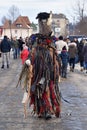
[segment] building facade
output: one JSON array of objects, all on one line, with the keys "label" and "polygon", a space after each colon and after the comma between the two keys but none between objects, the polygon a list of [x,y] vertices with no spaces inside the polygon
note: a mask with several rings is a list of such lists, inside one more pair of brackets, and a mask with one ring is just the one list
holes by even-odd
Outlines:
[{"label": "building facade", "polygon": [[52,29],[54,33],[54,35],[59,36],[60,35],[67,36],[69,33],[69,21],[64,14],[52,14]]},{"label": "building facade", "polygon": [[2,38],[5,34],[6,36],[7,34],[8,38],[16,37],[19,38],[20,37],[24,38],[29,37],[32,33],[32,29],[31,24],[27,16],[19,16],[12,24],[10,20],[6,20],[3,26]]}]

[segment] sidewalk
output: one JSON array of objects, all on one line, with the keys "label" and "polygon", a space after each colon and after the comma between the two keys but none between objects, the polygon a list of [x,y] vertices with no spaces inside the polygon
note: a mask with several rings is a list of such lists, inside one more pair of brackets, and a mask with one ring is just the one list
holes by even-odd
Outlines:
[{"label": "sidewalk", "polygon": [[17,89],[16,86],[21,69],[21,63],[20,59],[14,60],[12,58],[10,70],[8,69],[0,70],[0,130],[86,130],[87,128],[87,76],[83,75],[85,74],[79,70],[78,65],[76,65],[76,67],[75,72],[72,72],[68,71],[67,79],[62,79],[62,80],[59,84],[59,85],[63,98],[70,102],[71,103],[68,103],[63,100],[60,101],[62,101],[61,108],[62,109],[61,114],[61,118],[57,118],[54,116],[49,120],[47,121],[43,119],[38,119],[35,114],[34,117],[31,113],[32,110],[27,105],[28,115],[26,119],[24,119],[23,110],[23,104],[21,103],[23,96],[23,91],[20,85]]}]

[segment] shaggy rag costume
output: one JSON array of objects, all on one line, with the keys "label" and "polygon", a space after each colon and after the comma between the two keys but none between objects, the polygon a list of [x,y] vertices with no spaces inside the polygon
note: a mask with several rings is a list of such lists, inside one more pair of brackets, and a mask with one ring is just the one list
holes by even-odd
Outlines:
[{"label": "shaggy rag costume", "polygon": [[[34,47],[29,55],[28,59],[25,63],[23,67],[22,71],[20,75],[19,82],[21,82],[23,78],[24,80],[24,87],[28,93],[30,100],[29,104],[30,106],[33,105],[33,111],[35,115],[36,113],[38,117],[42,117],[46,119],[47,119],[51,118],[51,114],[55,114],[56,117],[59,117],[60,113],[60,105],[61,105],[59,88],[58,86],[59,70],[59,66],[57,58],[56,49],[52,45],[53,40],[51,36],[50,37],[51,31],[49,27],[48,28],[45,35],[42,33],[43,31],[38,34],[35,34],[36,39],[37,43],[37,46]],[[50,14],[46,13],[39,13],[37,17],[42,24],[43,24],[43,19],[47,21],[50,16]],[[42,27],[42,31],[43,29],[45,27]],[[44,15],[44,19],[43,17]]]}]

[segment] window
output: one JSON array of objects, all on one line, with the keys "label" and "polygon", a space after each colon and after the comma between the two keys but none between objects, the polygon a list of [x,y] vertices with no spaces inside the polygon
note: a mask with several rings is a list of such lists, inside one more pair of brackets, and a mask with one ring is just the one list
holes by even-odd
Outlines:
[{"label": "window", "polygon": [[16,27],[20,28],[21,26],[22,28],[22,24],[16,24]]}]

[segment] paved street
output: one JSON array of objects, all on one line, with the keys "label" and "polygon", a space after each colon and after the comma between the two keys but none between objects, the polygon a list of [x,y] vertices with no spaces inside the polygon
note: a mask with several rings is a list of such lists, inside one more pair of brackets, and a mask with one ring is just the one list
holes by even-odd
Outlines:
[{"label": "paved street", "polygon": [[[23,110],[23,106],[21,102],[23,95],[23,91],[20,86],[17,88],[15,87],[18,79],[19,74],[21,70],[21,63],[20,59],[14,60],[13,60],[11,56],[10,68],[8,69],[6,68],[3,70],[0,68],[0,130],[87,130],[87,75],[83,73],[85,72],[80,72],[79,66],[77,64],[76,67],[75,72],[69,72],[69,69],[68,72],[68,78],[66,79],[62,79],[59,85],[63,98],[70,102],[70,103],[64,102],[66,101],[62,100],[62,107],[61,118],[57,118],[53,116],[52,119],[48,120],[39,119],[36,117],[31,115],[31,110],[32,109],[28,108],[28,115],[27,119],[24,119]],[[1,58],[0,60],[0,65],[1,67]]]}]

